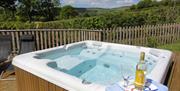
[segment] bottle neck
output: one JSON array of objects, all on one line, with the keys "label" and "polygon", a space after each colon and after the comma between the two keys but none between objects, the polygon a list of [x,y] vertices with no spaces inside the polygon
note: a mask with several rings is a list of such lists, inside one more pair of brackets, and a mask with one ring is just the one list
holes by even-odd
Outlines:
[{"label": "bottle neck", "polygon": [[143,52],[141,52],[140,57],[140,62],[143,63],[144,63],[145,55],[145,53]]},{"label": "bottle neck", "polygon": [[140,60],[139,63],[145,63],[145,61],[144,60]]}]

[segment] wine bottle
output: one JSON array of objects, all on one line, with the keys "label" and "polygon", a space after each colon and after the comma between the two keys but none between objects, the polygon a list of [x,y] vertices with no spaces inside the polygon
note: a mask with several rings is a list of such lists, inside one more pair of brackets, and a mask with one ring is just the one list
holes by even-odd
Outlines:
[{"label": "wine bottle", "polygon": [[143,90],[145,84],[146,78],[146,71],[147,67],[144,60],[145,58],[145,52],[141,52],[140,55],[140,60],[136,66],[136,72],[134,84],[137,89],[142,90]]}]

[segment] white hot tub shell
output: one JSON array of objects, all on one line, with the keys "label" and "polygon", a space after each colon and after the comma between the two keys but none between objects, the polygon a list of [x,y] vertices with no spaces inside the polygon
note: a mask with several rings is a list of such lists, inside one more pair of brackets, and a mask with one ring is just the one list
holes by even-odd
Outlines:
[{"label": "white hot tub shell", "polygon": [[60,71],[55,70],[48,66],[46,64],[52,61],[48,59],[41,59],[37,58],[37,54],[39,54],[55,50],[65,48],[67,48],[71,46],[78,45],[83,43],[89,45],[95,44],[98,45],[103,45],[104,47],[111,46],[111,47],[127,51],[132,51],[139,52],[143,51],[147,54],[152,54],[150,55],[155,56],[158,61],[156,65],[151,72],[147,77],[152,79],[160,83],[163,83],[165,79],[170,63],[172,52],[171,52],[167,50],[158,49],[142,47],[138,46],[122,45],[123,44],[108,43],[104,42],[94,41],[86,40],[88,41],[83,41],[70,44],[66,45],[66,47],[62,46],[57,47],[43,50],[33,52],[16,56],[13,60],[13,65],[30,73],[41,78],[58,86],[70,91],[105,91],[106,88],[107,87],[102,85],[93,83],[91,84],[83,84],[81,79],[80,79],[76,77],[65,73]]}]

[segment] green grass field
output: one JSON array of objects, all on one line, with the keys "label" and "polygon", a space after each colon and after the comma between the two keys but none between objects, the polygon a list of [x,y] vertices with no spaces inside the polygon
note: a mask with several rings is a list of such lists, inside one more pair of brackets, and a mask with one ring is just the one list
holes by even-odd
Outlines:
[{"label": "green grass field", "polygon": [[180,42],[172,44],[158,46],[158,48],[165,49],[175,52],[180,52]]}]

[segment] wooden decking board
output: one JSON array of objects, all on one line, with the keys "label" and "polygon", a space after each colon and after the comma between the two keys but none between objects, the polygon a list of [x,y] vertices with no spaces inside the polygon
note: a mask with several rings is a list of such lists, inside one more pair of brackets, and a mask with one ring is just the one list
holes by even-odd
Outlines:
[{"label": "wooden decking board", "polygon": [[[171,73],[171,75],[169,83],[168,82],[169,91],[180,91],[180,51],[179,53],[175,53],[175,57],[173,59],[174,63]],[[17,91],[16,81],[15,80],[9,81],[4,81],[0,80],[0,91]]]},{"label": "wooden decking board", "polygon": [[16,81],[14,80],[0,80],[0,91],[17,91]]}]

